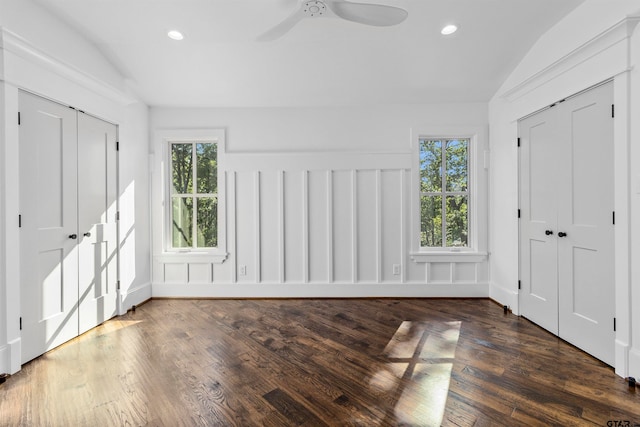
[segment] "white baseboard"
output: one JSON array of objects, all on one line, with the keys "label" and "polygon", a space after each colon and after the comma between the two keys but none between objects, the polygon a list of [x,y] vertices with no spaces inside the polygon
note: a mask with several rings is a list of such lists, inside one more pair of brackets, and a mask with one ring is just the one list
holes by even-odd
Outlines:
[{"label": "white baseboard", "polygon": [[8,345],[2,345],[4,346],[0,346],[0,374],[5,373],[9,373],[10,369],[9,368],[10,364],[9,351]]},{"label": "white baseboard", "polygon": [[615,340],[615,373],[619,376],[625,378],[629,375],[629,347],[628,343],[619,340]]},{"label": "white baseboard", "polygon": [[490,298],[504,306],[504,305],[508,306],[515,315],[519,315],[518,296],[518,292],[500,286],[494,283],[490,283]]},{"label": "white baseboard", "polygon": [[125,314],[133,305],[138,305],[145,301],[149,300],[152,296],[152,287],[150,282],[148,282],[143,284],[127,290],[123,292],[122,291],[120,295],[119,314],[121,315]]},{"label": "white baseboard", "polygon": [[636,348],[632,348],[629,352],[629,367],[626,376],[631,376],[637,378],[635,379],[640,379],[640,349]]},{"label": "white baseboard", "polygon": [[459,297],[485,298],[489,297],[489,287],[488,283],[428,285],[424,284],[394,284],[346,283],[296,284],[268,283],[202,284],[179,284],[153,283],[152,288],[152,297],[197,298],[332,298],[405,297]]},{"label": "white baseboard", "polygon": [[18,338],[0,347],[0,374],[5,373],[13,375],[21,369],[21,338]]},{"label": "white baseboard", "polygon": [[9,374],[14,374],[21,369],[22,361],[21,342],[21,338],[16,338],[16,339],[8,343],[10,360],[9,367]]}]

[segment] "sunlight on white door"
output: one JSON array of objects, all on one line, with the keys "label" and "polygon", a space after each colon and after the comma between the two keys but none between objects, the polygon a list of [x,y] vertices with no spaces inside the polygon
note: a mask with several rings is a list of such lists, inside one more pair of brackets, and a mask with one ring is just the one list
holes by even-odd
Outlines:
[{"label": "sunlight on white door", "polygon": [[[61,249],[43,252],[39,256],[39,265],[40,273],[46,276],[41,278],[41,291],[42,311],[40,319],[45,320],[50,318],[59,314],[64,310],[63,301],[62,252]],[[50,335],[47,332],[47,340]]]}]

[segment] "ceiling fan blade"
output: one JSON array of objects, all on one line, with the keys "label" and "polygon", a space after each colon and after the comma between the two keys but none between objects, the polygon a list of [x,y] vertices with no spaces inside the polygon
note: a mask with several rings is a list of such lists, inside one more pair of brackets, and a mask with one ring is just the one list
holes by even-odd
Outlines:
[{"label": "ceiling fan blade", "polygon": [[274,27],[260,35],[257,39],[259,41],[272,41],[279,38],[293,28],[301,19],[305,17],[302,7],[298,7],[294,12],[281,22]]},{"label": "ceiling fan blade", "polygon": [[342,0],[326,0],[327,5],[335,14],[341,18],[351,21],[367,25],[378,26],[391,26],[396,25],[404,21],[408,17],[408,12],[404,9],[392,6],[351,2]]}]

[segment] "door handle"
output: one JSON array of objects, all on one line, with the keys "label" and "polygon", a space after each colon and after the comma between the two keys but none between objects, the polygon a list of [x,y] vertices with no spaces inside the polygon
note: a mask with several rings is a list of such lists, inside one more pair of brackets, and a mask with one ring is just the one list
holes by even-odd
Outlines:
[{"label": "door handle", "polygon": [[550,236],[548,235],[552,235],[554,234],[552,230],[545,230],[545,235]]},{"label": "door handle", "polygon": [[73,233],[75,234],[72,234],[68,236],[70,240],[71,239],[77,239],[77,234]]},{"label": "door handle", "polygon": [[562,237],[566,237],[567,235],[567,233],[565,232],[560,232],[559,231],[558,236],[562,238]]},{"label": "door handle", "polygon": [[82,235],[85,237],[90,237],[91,235],[91,233],[90,232],[86,232]]}]

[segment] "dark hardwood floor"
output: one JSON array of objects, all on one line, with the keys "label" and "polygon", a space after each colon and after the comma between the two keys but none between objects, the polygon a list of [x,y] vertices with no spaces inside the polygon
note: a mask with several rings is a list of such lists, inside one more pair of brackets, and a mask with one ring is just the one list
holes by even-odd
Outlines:
[{"label": "dark hardwood floor", "polygon": [[0,386],[0,426],[131,426],[146,425],[169,426],[407,426],[630,425],[640,424],[640,393],[614,374],[613,369],[512,313],[505,316],[501,307],[488,300],[424,299],[328,299],[324,300],[154,300],[121,317],[112,320],[29,363]]}]

